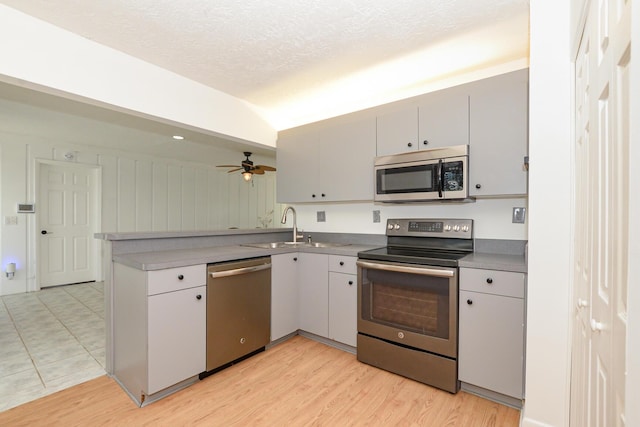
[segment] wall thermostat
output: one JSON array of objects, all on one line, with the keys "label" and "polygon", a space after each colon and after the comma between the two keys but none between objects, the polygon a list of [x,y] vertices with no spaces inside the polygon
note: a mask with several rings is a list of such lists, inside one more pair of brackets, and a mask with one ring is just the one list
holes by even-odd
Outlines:
[{"label": "wall thermostat", "polygon": [[18,204],[17,212],[20,213],[34,213],[35,211],[35,205],[33,204]]}]

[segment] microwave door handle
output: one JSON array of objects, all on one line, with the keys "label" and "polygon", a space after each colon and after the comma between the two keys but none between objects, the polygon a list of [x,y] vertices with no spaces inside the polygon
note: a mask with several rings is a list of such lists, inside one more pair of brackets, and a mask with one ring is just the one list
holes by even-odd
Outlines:
[{"label": "microwave door handle", "polygon": [[443,186],[444,182],[443,175],[444,170],[443,165],[443,160],[439,158],[438,164],[437,175],[437,183],[439,199],[443,197]]}]

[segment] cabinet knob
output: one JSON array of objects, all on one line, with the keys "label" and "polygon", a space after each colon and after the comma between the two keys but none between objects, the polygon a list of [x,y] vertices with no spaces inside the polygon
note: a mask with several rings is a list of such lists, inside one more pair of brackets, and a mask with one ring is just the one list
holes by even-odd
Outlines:
[{"label": "cabinet knob", "polygon": [[348,283],[349,285],[353,285],[353,281],[351,280],[349,280]]},{"label": "cabinet knob", "polygon": [[340,266],[344,266],[344,262],[342,261],[340,261],[339,264]]},{"label": "cabinet knob", "polygon": [[487,278],[486,281],[488,284],[492,284],[493,283],[493,279],[491,278]]},{"label": "cabinet knob", "polygon": [[468,300],[466,301],[468,305],[472,305],[473,303],[474,302],[470,299],[466,299]]},{"label": "cabinet knob", "polygon": [[413,144],[410,142],[406,145],[409,147],[412,147]]},{"label": "cabinet knob", "polygon": [[293,261],[297,261],[298,259],[299,258],[295,257],[294,256]]},{"label": "cabinet knob", "polygon": [[312,198],[315,198],[317,196],[314,194],[312,194]]},{"label": "cabinet knob", "polygon": [[429,141],[428,143],[428,140],[424,140],[423,143],[423,145],[428,145]]},{"label": "cabinet knob", "polygon": [[481,184],[476,184],[475,187],[476,189],[480,189],[482,187]]},{"label": "cabinet knob", "polygon": [[178,280],[183,280],[184,278],[185,277],[181,274],[180,274],[177,276]]},{"label": "cabinet knob", "polygon": [[325,197],[326,196],[324,192],[323,194],[322,192],[321,197]]},{"label": "cabinet knob", "polygon": [[196,299],[199,300],[203,299],[202,298],[202,296],[203,295],[200,294],[196,295]]}]

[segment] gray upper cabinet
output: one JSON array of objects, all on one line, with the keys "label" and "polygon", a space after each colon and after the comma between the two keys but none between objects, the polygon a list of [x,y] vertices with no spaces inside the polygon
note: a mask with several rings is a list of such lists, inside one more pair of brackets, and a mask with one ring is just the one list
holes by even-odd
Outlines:
[{"label": "gray upper cabinet", "polygon": [[377,128],[377,155],[380,156],[412,151],[420,149],[420,145],[418,142],[418,110],[416,106],[400,110],[378,115],[376,124]]},{"label": "gray upper cabinet", "polygon": [[469,84],[470,102],[470,152],[469,157],[470,195],[478,197],[487,196],[518,196],[527,194],[527,173],[524,166],[524,159],[527,154],[528,128],[528,70],[520,70]]},{"label": "gray upper cabinet", "polygon": [[279,203],[368,201],[373,199],[373,163],[375,157],[418,150],[468,144],[470,148],[469,161],[469,188],[471,197],[502,197],[523,196],[527,194],[527,173],[524,166],[524,159],[527,154],[528,128],[528,68],[473,82],[358,112],[298,127],[280,132],[277,147],[277,199]]},{"label": "gray upper cabinet", "polygon": [[457,87],[449,90],[445,90],[426,95],[421,101],[418,109],[419,115],[419,121],[418,125],[419,133],[420,149],[436,148],[459,145],[465,145],[469,143],[469,98],[467,94],[460,91]]},{"label": "gray upper cabinet", "polygon": [[394,154],[431,148],[468,144],[469,140],[469,102],[468,95],[457,88],[453,88],[421,96],[413,100],[412,104],[401,109],[377,114],[377,156]]},{"label": "gray upper cabinet", "polygon": [[277,200],[281,203],[310,202],[325,202],[371,200],[373,196],[373,163],[375,155],[376,124],[374,116],[347,115],[284,131],[279,134],[277,149],[278,174],[277,179]]}]

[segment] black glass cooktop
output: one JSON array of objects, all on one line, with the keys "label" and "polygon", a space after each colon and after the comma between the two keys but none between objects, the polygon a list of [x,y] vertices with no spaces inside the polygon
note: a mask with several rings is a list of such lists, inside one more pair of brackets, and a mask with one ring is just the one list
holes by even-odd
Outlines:
[{"label": "black glass cooktop", "polygon": [[457,267],[460,259],[472,253],[468,251],[442,250],[433,250],[421,248],[387,247],[383,247],[375,249],[359,252],[358,257],[364,260],[371,260],[404,263],[450,267]]}]

